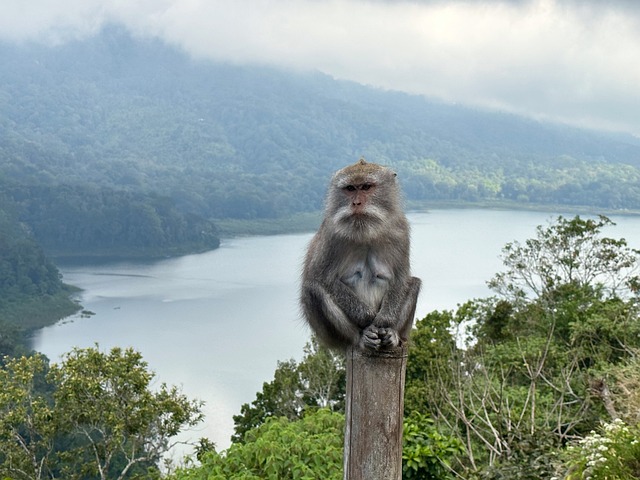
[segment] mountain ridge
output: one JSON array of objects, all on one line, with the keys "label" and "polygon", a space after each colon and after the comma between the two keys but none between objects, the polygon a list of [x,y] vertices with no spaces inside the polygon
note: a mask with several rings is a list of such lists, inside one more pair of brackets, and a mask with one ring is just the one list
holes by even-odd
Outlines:
[{"label": "mountain ridge", "polygon": [[262,66],[240,66],[194,59],[158,40],[134,37],[121,28],[111,26],[95,36],[53,47],[0,45],[0,60],[8,67],[0,73],[0,177],[13,184],[88,185],[167,196],[183,211],[211,218],[274,218],[321,209],[326,184],[331,172],[364,156],[368,159],[397,169],[409,201],[507,201],[581,205],[612,209],[640,209],[640,140],[625,134],[599,132],[537,121],[510,114],[447,104],[400,92],[383,90],[333,78],[317,72],[293,72]]}]

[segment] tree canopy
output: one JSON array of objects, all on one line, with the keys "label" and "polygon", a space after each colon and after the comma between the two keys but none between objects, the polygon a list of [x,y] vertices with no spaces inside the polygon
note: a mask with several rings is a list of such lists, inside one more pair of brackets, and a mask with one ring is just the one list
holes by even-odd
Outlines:
[{"label": "tree canopy", "polygon": [[307,412],[301,419],[293,421],[283,417],[270,417],[261,425],[247,432],[244,442],[234,444],[222,454],[214,450],[204,451],[199,455],[200,465],[178,470],[170,479],[175,480],[221,480],[234,479],[257,480],[263,479],[284,480],[310,480],[319,478],[331,480],[338,480],[342,478],[342,453],[344,416],[325,409]]},{"label": "tree canopy", "polygon": [[39,354],[6,359],[0,370],[0,476],[27,480],[53,478],[78,479],[97,478],[102,480],[131,478],[133,474],[140,474],[157,465],[162,455],[175,444],[174,436],[181,430],[196,425],[202,418],[200,402],[188,399],[176,388],[162,384],[152,389],[153,374],[138,352],[132,349],[113,348],[107,353],[96,348],[75,349],[66,355],[62,363],[49,365],[47,359]]},{"label": "tree canopy", "polygon": [[[601,229],[614,225],[608,218],[588,219],[559,217],[554,223],[537,229],[536,237],[523,243],[509,243],[503,250],[504,271],[499,273],[489,282],[497,296],[467,301],[454,312],[433,313],[418,323],[411,358],[423,360],[427,354],[436,355],[433,362],[420,361],[418,370],[408,362],[407,393],[417,391],[425,396],[408,396],[408,407],[417,410],[426,409],[441,430],[459,439],[466,448],[454,468],[465,478],[506,478],[537,479],[566,474],[567,469],[558,456],[568,446],[587,438],[605,422],[623,421],[636,428],[638,420],[637,400],[629,387],[640,380],[636,357],[640,349],[640,309],[636,275],[640,254],[623,240],[604,236]],[[452,332],[467,330],[467,345],[463,348]],[[596,476],[591,478],[628,478]]]}]

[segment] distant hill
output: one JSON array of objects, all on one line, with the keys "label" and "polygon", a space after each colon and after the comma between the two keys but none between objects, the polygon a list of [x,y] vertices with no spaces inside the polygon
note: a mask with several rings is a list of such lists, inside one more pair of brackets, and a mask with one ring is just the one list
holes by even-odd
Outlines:
[{"label": "distant hill", "polygon": [[[640,209],[640,142],[635,137],[583,130],[431,101],[421,97],[375,89],[313,73],[296,73],[261,67],[244,67],[194,60],[159,41],[136,38],[113,26],[92,38],[55,47],[0,45],[0,178],[21,190],[45,187],[62,192],[68,187],[164,197],[181,212],[208,218],[271,218],[320,209],[329,173],[364,156],[369,160],[397,168],[409,201],[508,201],[587,206],[616,209]],[[24,208],[22,221],[34,220]]]}]

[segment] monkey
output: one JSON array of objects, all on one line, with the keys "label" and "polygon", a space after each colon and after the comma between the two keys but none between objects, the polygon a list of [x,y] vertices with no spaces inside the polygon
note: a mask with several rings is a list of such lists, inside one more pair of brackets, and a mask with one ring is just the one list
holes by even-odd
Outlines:
[{"label": "monkey", "polygon": [[343,350],[350,346],[366,350],[389,350],[406,343],[412,327],[421,281],[410,274],[410,233],[408,221],[402,209],[396,173],[387,167],[361,160],[336,172],[331,179],[326,198],[324,216],[318,231],[310,241],[303,265],[300,298],[303,316],[322,344],[334,349]]}]

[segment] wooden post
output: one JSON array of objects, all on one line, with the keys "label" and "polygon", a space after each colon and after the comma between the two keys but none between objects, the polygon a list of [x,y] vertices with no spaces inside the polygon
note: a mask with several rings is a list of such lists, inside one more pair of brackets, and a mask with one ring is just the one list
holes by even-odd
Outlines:
[{"label": "wooden post", "polygon": [[407,357],[407,347],[402,347],[387,351],[365,351],[352,347],[347,350],[347,364],[346,419],[344,449],[344,480],[401,480],[402,472],[402,447],[404,388]]}]

